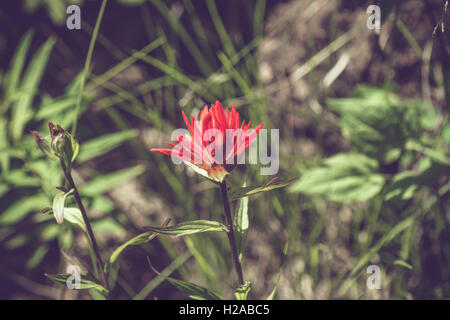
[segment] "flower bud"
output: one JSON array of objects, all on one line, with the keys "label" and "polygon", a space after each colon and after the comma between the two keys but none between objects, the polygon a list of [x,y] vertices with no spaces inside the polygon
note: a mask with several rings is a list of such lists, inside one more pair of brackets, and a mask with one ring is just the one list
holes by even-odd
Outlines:
[{"label": "flower bud", "polygon": [[51,159],[54,160],[58,160],[57,156],[54,154],[51,148],[51,145],[48,139],[41,136],[38,132],[34,131],[31,132],[36,143],[43,153]]},{"label": "flower bud", "polygon": [[79,146],[75,139],[66,131],[59,125],[55,125],[50,122],[48,123],[50,134],[51,142],[47,139],[42,137],[38,132],[34,131],[33,130],[32,134],[36,142],[45,155],[47,155],[50,159],[62,161],[64,171],[70,171],[73,162],[78,153]]}]

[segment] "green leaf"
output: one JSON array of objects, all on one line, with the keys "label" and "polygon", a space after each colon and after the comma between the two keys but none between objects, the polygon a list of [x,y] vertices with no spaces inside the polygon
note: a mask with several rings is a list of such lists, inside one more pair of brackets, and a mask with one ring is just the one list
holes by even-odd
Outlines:
[{"label": "green leaf", "polygon": [[107,216],[92,222],[92,228],[96,230],[96,232],[100,235],[103,233],[109,235],[114,235],[115,237],[122,238],[126,236],[127,235],[127,231],[123,226],[123,225],[118,222],[110,216]]},{"label": "green leaf", "polygon": [[398,159],[405,144],[408,139],[421,135],[420,124],[420,120],[413,108],[408,108],[401,104],[400,98],[396,95],[386,90],[363,85],[358,85],[354,98],[338,99],[328,99],[327,104],[329,108],[340,116],[340,125],[344,136],[356,147],[358,151],[385,163],[390,163]]},{"label": "green leaf", "polygon": [[53,161],[47,161],[45,158],[40,160],[33,160],[27,163],[27,172],[32,172],[39,177],[40,181],[40,186],[46,194],[54,194],[55,190],[55,186],[61,186],[63,183],[63,176],[60,169],[60,163]]},{"label": "green leaf", "polygon": [[124,250],[129,246],[133,246],[142,244],[150,241],[157,236],[157,233],[150,231],[143,233],[131,239],[114,250],[109,259],[106,263],[104,269],[105,273],[109,272],[111,267],[113,264],[117,259],[122,252]]},{"label": "green leaf", "polygon": [[390,185],[386,188],[386,192],[384,197],[386,201],[395,200],[406,200],[412,198],[417,190],[421,187],[420,183],[420,179],[418,178],[418,174],[413,171],[404,171],[395,175]]},{"label": "green leaf", "polygon": [[351,153],[341,153],[325,160],[324,164],[319,167],[311,169],[302,176],[290,189],[291,192],[298,192],[311,195],[318,195],[334,201],[348,203],[346,202],[364,201],[368,200],[380,192],[385,182],[384,177],[378,173],[378,164],[376,160],[367,157],[361,154]]},{"label": "green leaf", "polygon": [[81,276],[83,276],[90,277],[91,275],[88,268],[81,259],[72,252],[70,252],[62,248],[61,247],[60,251],[65,260],[68,265],[75,265],[79,267]]},{"label": "green leaf", "polygon": [[103,293],[99,291],[94,288],[95,289],[90,289],[89,292],[91,296],[92,296],[94,300],[107,300],[107,299],[104,293]]},{"label": "green leaf", "polygon": [[82,147],[78,158],[79,162],[83,162],[104,154],[117,147],[121,144],[131,139],[136,137],[138,134],[138,130],[129,130],[125,131],[121,131],[117,133],[103,135],[103,136],[87,141],[82,144]]},{"label": "green leaf", "polygon": [[29,259],[28,258],[25,265],[28,270],[31,270],[37,267],[42,261],[44,259],[50,248],[51,247],[45,244],[42,244],[35,250]]},{"label": "green leaf", "polygon": [[33,211],[38,212],[42,208],[48,206],[48,201],[47,197],[42,194],[38,194],[33,196],[21,198],[16,201],[15,203],[10,206],[4,211],[0,213],[0,224],[14,224],[22,219],[29,213]]},{"label": "green leaf", "polygon": [[86,183],[80,188],[80,192],[88,196],[93,196],[101,194],[109,191],[120,184],[125,182],[142,174],[145,170],[145,166],[141,165],[138,165],[133,167],[120,170],[113,173],[101,175],[102,176],[97,177]]},{"label": "green leaf", "polygon": [[76,98],[75,96],[69,97],[61,99],[48,101],[48,99],[42,102],[41,106],[40,106],[38,111],[34,117],[38,120],[45,120],[51,117],[52,119],[57,115],[61,113],[66,110],[74,107],[76,103]]},{"label": "green leaf", "polygon": [[445,149],[439,146],[436,146],[433,148],[428,147],[424,145],[418,141],[414,140],[409,140],[407,144],[406,145],[406,149],[409,150],[418,152],[422,153],[426,155],[432,159],[443,164],[450,165],[450,158]]},{"label": "green leaf", "polygon": [[96,196],[93,200],[90,206],[91,209],[94,210],[98,211],[104,214],[111,213],[114,209],[115,208],[113,204],[110,199],[109,199],[105,196]]},{"label": "green leaf", "polygon": [[[80,279],[80,287],[78,288],[73,288],[77,290],[82,290],[95,289],[99,291],[104,294],[108,294],[108,290],[101,285],[93,281],[84,279]],[[45,276],[57,283],[62,285],[67,286],[67,281],[70,277],[74,275],[70,274],[58,274],[54,275],[45,273]]]},{"label": "green leaf", "polygon": [[218,275],[215,266],[211,262],[212,259],[218,260],[216,255],[215,257],[215,253],[209,250],[212,246],[209,242],[203,241],[205,240],[195,236],[193,237],[186,237],[184,240],[189,252],[190,252],[195,259],[198,266],[199,270],[203,276],[207,279],[211,279],[211,281],[217,281]]},{"label": "green leaf", "polygon": [[441,134],[442,138],[446,143],[450,144],[450,122],[447,122],[442,129]]},{"label": "green leaf", "polygon": [[154,268],[148,260],[150,266],[154,272],[163,277],[173,285],[179,290],[189,297],[193,299],[200,300],[223,300],[223,298],[211,291],[205,288],[192,283],[179,280],[163,275]]},{"label": "green leaf", "polygon": [[71,143],[72,156],[70,160],[70,164],[71,162],[72,164],[77,157],[79,153],[80,149],[80,147],[78,143],[75,138],[71,135],[69,133],[70,145]]},{"label": "green leaf", "polygon": [[450,182],[447,183],[441,187],[439,191],[439,195],[442,196],[448,192],[450,192]]},{"label": "green leaf", "polygon": [[1,183],[0,184],[0,198],[7,192],[10,190],[9,186],[7,184]]},{"label": "green leaf", "polygon": [[237,300],[247,300],[248,295],[251,289],[251,285],[250,281],[246,281],[246,283],[238,288],[237,288],[235,293],[234,294]]},{"label": "green leaf", "polygon": [[236,188],[231,190],[229,194],[229,201],[233,201],[241,198],[257,194],[257,193],[270,191],[276,189],[285,187],[293,182],[296,179],[291,179],[287,181],[281,181],[279,182],[275,180],[279,179],[277,177],[272,179],[268,182],[260,186],[253,186]]},{"label": "green leaf", "polygon": [[[248,197],[242,197],[239,201],[236,207],[236,211],[234,216],[233,223],[234,230],[239,259],[242,260],[242,253],[246,239],[249,226],[248,207]],[[245,182],[243,186],[245,189]]]},{"label": "green leaf", "polygon": [[215,221],[203,220],[194,220],[196,221],[191,221],[178,224],[174,226],[158,228],[159,227],[144,227],[144,229],[159,233],[163,235],[181,236],[199,233],[205,232],[216,231],[228,232],[228,228],[221,223]]},{"label": "green leaf", "polygon": [[[4,118],[0,118],[0,164],[2,173],[8,172],[10,168],[10,159],[9,159],[13,152],[10,151],[9,144],[9,140],[7,130],[8,121]],[[19,149],[19,152],[24,151]]]},{"label": "green leaf", "polygon": [[64,219],[65,219],[71,223],[78,226],[85,232],[87,232],[86,226],[81,212],[78,208],[72,207],[65,207],[64,210]]},{"label": "green leaf", "polygon": [[385,200],[390,201],[402,201],[410,199],[416,194],[418,190],[424,187],[433,188],[438,182],[449,170],[449,166],[439,161],[434,161],[434,158],[430,157],[426,157],[421,159],[416,170],[412,171],[413,170],[404,171],[397,174],[393,177],[392,181],[385,191]]},{"label": "green leaf", "polygon": [[27,31],[20,41],[20,42],[15,52],[14,57],[11,63],[11,67],[7,76],[6,88],[6,99],[11,99],[17,89],[25,61],[28,50],[33,36],[33,31]]},{"label": "green leaf", "polygon": [[413,225],[414,219],[412,216],[403,220],[396,225],[390,230],[378,241],[376,245],[372,248],[368,252],[358,259],[358,261],[355,266],[351,272],[350,277],[355,276],[360,270],[364,266],[370,261],[371,257],[377,253],[381,248],[389,243],[400,233]]},{"label": "green leaf", "polygon": [[[0,155],[4,155],[5,154],[10,157],[23,160],[24,159],[27,157],[27,151],[21,148],[17,147],[8,147],[4,148],[0,148]],[[1,124],[0,123],[0,128],[2,128]],[[9,170],[3,170],[6,172]]]},{"label": "green leaf", "polygon": [[187,251],[179,255],[166,267],[155,277],[154,277],[144,286],[140,292],[133,297],[133,300],[143,300],[166,279],[164,277],[169,276],[179,268],[192,256],[190,252]]},{"label": "green leaf", "polygon": [[119,0],[117,1],[125,5],[134,6],[140,5],[146,1],[147,0]]},{"label": "green leaf", "polygon": [[395,260],[394,263],[394,265],[398,265],[406,268],[412,270],[413,268],[410,264],[403,260]]},{"label": "green leaf", "polygon": [[277,279],[276,283],[273,290],[272,291],[266,299],[267,300],[273,300],[275,296],[278,289],[279,284],[281,277],[282,272],[284,268],[284,265],[288,250],[289,244],[289,242],[286,242],[286,243],[283,250],[283,254],[281,258],[281,264]]},{"label": "green leaf", "polygon": [[40,182],[38,177],[30,176],[29,172],[23,169],[14,169],[7,172],[6,171],[5,182],[6,182],[14,186],[15,187],[38,187]]},{"label": "green leaf", "polygon": [[[109,259],[105,264],[104,269],[105,273],[109,272],[111,267],[117,259],[122,252],[129,246],[134,246],[143,244],[148,242],[155,238],[158,234],[158,233],[151,231],[147,231],[149,232],[142,233],[131,239],[126,242],[114,250]],[[167,219],[162,226],[163,227],[167,226],[170,220],[171,219]]]},{"label": "green leaf", "polygon": [[409,217],[397,223],[394,227],[384,234],[382,238],[366,253],[361,256],[356,263],[350,274],[348,279],[344,282],[339,290],[338,295],[341,296],[345,294],[354,283],[357,277],[357,275],[363,267],[367,265],[372,257],[379,252],[382,248],[388,244],[401,233],[407,229],[413,226],[414,222],[414,217]]},{"label": "green leaf", "polygon": [[55,195],[55,196],[53,200],[53,205],[52,207],[55,218],[58,224],[62,224],[64,220],[64,210],[66,197],[70,195],[74,190],[75,189],[72,189],[68,192],[64,192],[62,191]]},{"label": "green leaf", "polygon": [[200,300],[224,300],[220,296],[213,292],[205,288],[192,283],[183,281],[168,277],[165,278],[179,290],[185,294],[189,297],[193,299]]},{"label": "green leaf", "polygon": [[26,124],[31,118],[32,113],[30,108],[38,88],[39,83],[46,67],[47,63],[55,41],[52,37],[41,46],[31,60],[20,87],[20,96],[13,109],[11,124],[11,133],[14,140],[18,141],[22,136]]},{"label": "green leaf", "polygon": [[442,115],[438,109],[430,105],[423,101],[419,101],[412,102],[411,108],[415,108],[419,114],[421,127],[424,129],[431,130],[435,129],[439,125]]}]

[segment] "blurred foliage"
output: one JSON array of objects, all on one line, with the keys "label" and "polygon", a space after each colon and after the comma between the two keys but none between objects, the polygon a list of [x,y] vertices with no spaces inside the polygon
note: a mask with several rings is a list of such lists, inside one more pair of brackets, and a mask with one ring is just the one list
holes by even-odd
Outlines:
[{"label": "blurred foliage", "polygon": [[[313,88],[306,103],[280,102],[272,87],[264,83],[258,51],[266,35],[264,29],[276,4],[266,0],[223,2],[208,0],[199,5],[194,1],[120,1],[113,5],[130,4],[143,16],[133,19],[146,45],[129,48],[104,30],[111,23],[101,27],[82,101],[77,137],[81,147],[74,169],[74,175],[106,258],[110,257],[108,267],[113,298],[209,298],[232,297],[235,293],[227,243],[222,233],[201,233],[179,239],[155,238],[143,230],[144,225],[161,226],[168,217],[175,221],[206,220],[222,221],[223,212],[215,186],[187,170],[148,152],[149,147],[159,146],[172,129],[183,126],[180,107],[188,114],[196,114],[205,104],[220,100],[228,104],[235,102],[241,115],[255,123],[264,122],[268,128],[280,128],[280,177],[298,177],[290,188],[255,194],[263,188],[276,188],[259,175],[260,165],[237,168],[230,177],[232,186],[260,186],[238,189],[233,205],[244,274],[252,283],[250,298],[290,299],[319,298],[450,298],[449,167],[450,125],[444,99],[449,72],[438,58],[416,62],[432,70],[430,78],[440,100],[412,99],[387,75],[377,88],[362,74],[352,95],[336,95]],[[71,130],[85,52],[75,54],[76,64],[69,64],[66,46],[76,46],[79,39],[67,43],[53,35],[40,40],[30,30],[15,40],[15,50],[10,60],[0,65],[0,246],[2,283],[0,295],[9,298],[34,297],[56,299],[62,297],[43,273],[62,274],[70,264],[85,266],[91,254],[83,237],[84,230],[72,198],[68,196],[63,203],[68,217],[62,225],[56,224],[50,209],[63,181],[58,165],[45,159],[33,141],[30,130],[45,131],[49,120]],[[315,84],[320,77],[319,66],[330,70],[345,47],[334,47],[333,52],[324,51],[340,31],[333,17],[323,30],[329,37],[321,44],[312,27],[305,51],[313,66],[301,60],[308,68],[308,83]],[[24,0],[23,7],[33,12],[44,5],[56,24],[64,23],[66,1]],[[288,18],[299,10],[315,15],[311,0],[306,0],[277,18],[283,27],[283,41],[292,42],[294,29]],[[382,267],[383,291],[373,292],[367,289],[365,269],[370,263]],[[57,69],[51,67],[63,58],[72,74],[58,78],[59,91],[50,88]],[[386,21],[397,14],[395,7],[409,1],[388,1],[391,9]],[[314,147],[312,155],[304,156],[299,151],[312,139]],[[338,75],[331,88],[349,86]],[[395,46],[382,61],[384,67],[396,52]],[[81,32],[88,42],[92,31],[84,25]],[[304,130],[297,126],[299,116],[309,126]],[[236,294],[241,297],[248,294],[247,288],[240,288]],[[67,297],[76,298],[84,293],[65,292]],[[97,285],[86,278],[85,289]],[[84,9],[92,1],[77,1]],[[393,36],[406,31],[392,29]],[[181,296],[168,282],[186,294]],[[284,86],[289,76],[280,75]],[[326,148],[338,141],[332,152]],[[333,2],[338,6],[347,6],[346,2]],[[386,41],[400,43],[395,36]],[[54,279],[64,282],[64,277],[60,275]]]},{"label": "blurred foliage", "polygon": [[[356,90],[354,98],[328,99],[328,107],[339,115],[342,134],[350,141],[358,153],[342,153],[325,160],[323,167],[308,169],[298,182],[292,186],[291,191],[320,195],[334,201],[345,202],[364,201],[372,198],[382,191],[385,184],[385,178],[382,174],[389,174],[392,169],[379,168],[379,164],[396,164],[395,175],[391,177],[393,183],[387,186],[386,201],[398,196],[403,200],[411,198],[420,187],[434,187],[448,171],[450,164],[450,156],[448,151],[448,144],[443,137],[434,135],[434,131],[442,125],[439,119],[443,119],[443,115],[422,103],[416,102],[409,106],[402,105],[399,97],[387,90],[364,86],[359,86]],[[428,157],[421,159],[419,164],[407,160],[411,158],[411,150],[423,152]],[[407,163],[410,168],[418,167],[418,173],[408,170],[398,172],[399,163]],[[431,112],[437,113],[430,119]]]},{"label": "blurred foliage", "polygon": [[[66,12],[66,8],[71,5],[79,5],[79,6],[83,4],[83,0],[23,0],[24,4],[24,11],[30,14],[32,14],[41,7],[45,7],[49,16],[53,22],[57,25],[63,24],[66,20],[67,16]],[[125,5],[133,5],[131,6],[139,5],[145,2],[147,0],[115,0],[118,2]]]},{"label": "blurred foliage", "polygon": [[23,0],[24,4],[24,10],[31,14],[33,13],[41,7],[45,7],[48,13],[52,20],[56,24],[63,24],[65,21],[67,16],[66,12],[66,8],[71,5],[80,5],[83,0]]}]

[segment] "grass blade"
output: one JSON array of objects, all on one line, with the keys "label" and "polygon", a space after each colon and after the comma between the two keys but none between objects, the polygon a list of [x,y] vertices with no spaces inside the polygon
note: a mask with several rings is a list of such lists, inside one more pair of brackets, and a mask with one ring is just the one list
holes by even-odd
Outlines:
[{"label": "grass blade", "polygon": [[13,108],[10,131],[15,142],[19,141],[23,133],[26,124],[31,118],[32,114],[31,105],[35,96],[37,89],[45,69],[55,41],[52,37],[42,45],[33,57],[27,69],[22,81],[20,88],[20,94]]}]

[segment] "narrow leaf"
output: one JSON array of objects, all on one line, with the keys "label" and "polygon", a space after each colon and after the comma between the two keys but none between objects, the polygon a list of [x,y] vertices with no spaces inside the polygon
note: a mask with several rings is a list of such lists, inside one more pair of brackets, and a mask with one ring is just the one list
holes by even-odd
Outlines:
[{"label": "narrow leaf", "polygon": [[406,268],[412,270],[413,268],[410,264],[403,260],[396,260],[395,262],[394,260],[394,265],[398,265]]},{"label": "narrow leaf", "polygon": [[6,98],[11,100],[11,95],[15,92],[19,84],[20,76],[22,72],[26,57],[33,35],[33,31],[27,31],[20,41],[13,58],[11,63],[11,67],[8,74],[7,78],[8,78],[6,90]]},{"label": "narrow leaf", "polygon": [[46,66],[52,49],[55,42],[54,38],[49,38],[38,50],[30,62],[20,87],[20,96],[13,109],[11,125],[11,130],[12,136],[15,140],[19,140],[24,130],[26,123],[31,119],[31,110],[30,108]]},{"label": "narrow leaf", "polygon": [[200,300],[224,300],[220,296],[213,292],[205,288],[192,283],[183,281],[168,277],[166,277],[166,281],[167,280],[179,290],[185,294],[189,297],[193,299]]},{"label": "narrow leaf", "polygon": [[[134,246],[149,242],[150,241],[155,238],[158,234],[158,233],[151,231],[147,231],[149,232],[142,233],[129,240],[114,250],[109,259],[105,264],[104,270],[106,274],[107,273],[109,272],[111,267],[117,259],[122,252],[129,246]],[[170,221],[170,219],[168,219],[163,223],[162,228],[166,227]]]},{"label": "narrow leaf", "polygon": [[71,145],[72,152],[72,156],[70,160],[71,163],[73,163],[75,159],[76,159],[78,155],[80,150],[80,146],[78,142],[76,140],[72,135],[69,135],[69,137]]},{"label": "narrow leaf", "polygon": [[44,120],[50,118],[54,119],[55,115],[58,115],[70,108],[75,106],[76,102],[76,97],[70,96],[59,100],[52,100],[48,101],[48,100],[43,101],[38,111],[34,117],[38,120]]},{"label": "narrow leaf", "polygon": [[342,153],[329,158],[320,166],[309,170],[290,188],[290,192],[300,192],[305,194],[316,195],[324,197],[334,201],[348,203],[346,202],[366,201],[373,197],[380,192],[385,182],[384,177],[378,173],[378,162],[364,155],[356,153]]},{"label": "narrow leaf", "polygon": [[139,134],[137,130],[128,130],[126,131],[121,131],[117,133],[107,134],[91,140],[84,142],[82,145],[78,159],[79,162],[83,162],[104,154],[117,147],[123,143],[135,137]]},{"label": "narrow leaf", "polygon": [[87,232],[86,226],[83,219],[81,211],[77,208],[73,207],[67,207],[65,208],[64,209],[64,219],[65,219],[71,223],[80,227],[83,231]]},{"label": "narrow leaf", "polygon": [[[244,197],[239,200],[234,217],[233,223],[236,242],[236,244],[238,251],[239,259],[242,260],[242,253],[246,239],[249,226],[248,209],[248,197]],[[245,189],[245,182],[243,186]]]},{"label": "narrow leaf", "polygon": [[363,267],[367,265],[372,257],[379,252],[381,248],[388,244],[396,237],[402,232],[413,225],[414,221],[414,217],[409,217],[401,221],[385,234],[369,251],[361,256],[358,260],[355,266],[350,273],[349,277],[347,279],[342,285],[338,292],[338,296],[343,296],[347,292],[357,279],[357,275]]},{"label": "narrow leaf", "polygon": [[144,229],[159,233],[163,235],[181,236],[199,233],[205,232],[216,231],[228,232],[228,228],[221,223],[215,221],[203,220],[194,220],[196,221],[191,221],[178,224],[174,226],[160,228],[156,227],[144,227]]},{"label": "narrow leaf", "polygon": [[[10,159],[9,159],[13,152],[12,153],[9,147],[9,142],[7,130],[7,126],[8,122],[6,118],[1,118],[0,121],[0,164],[2,172],[2,173],[7,172],[9,171],[10,167]],[[16,151],[22,152],[25,150],[20,150],[20,149]]]},{"label": "narrow leaf", "polygon": [[285,259],[287,255],[289,243],[287,241],[286,243],[283,250],[283,254],[281,260],[281,264],[277,279],[276,283],[273,290],[272,291],[269,295],[266,300],[273,300],[275,296],[278,289],[279,284],[281,277],[282,272],[284,267]]},{"label": "narrow leaf", "polygon": [[0,213],[0,224],[14,224],[22,219],[29,213],[33,211],[37,212],[42,208],[48,206],[48,198],[42,194],[32,196],[18,199],[15,203],[10,206],[4,211]]},{"label": "narrow leaf", "polygon": [[231,190],[229,194],[229,201],[233,201],[241,198],[253,195],[261,192],[265,192],[270,191],[276,189],[285,187],[292,183],[296,179],[291,179],[287,181],[283,181],[277,182],[277,177],[260,186],[253,186],[236,188]]},{"label": "narrow leaf", "polygon": [[372,249],[361,257],[360,258],[355,266],[352,271],[350,277],[355,276],[360,270],[364,266],[369,262],[371,257],[377,253],[381,248],[389,243],[399,234],[403,231],[412,226],[414,219],[412,216],[403,220],[396,225],[382,237]]},{"label": "narrow leaf", "polygon": [[84,195],[92,196],[107,192],[109,191],[118,185],[127,181],[140,175],[145,171],[145,166],[140,165],[133,167],[124,169],[111,173],[102,175],[93,179],[82,186],[80,190]]},{"label": "narrow leaf", "polygon": [[167,267],[162,270],[158,276],[151,279],[138,294],[133,297],[133,300],[143,300],[155,289],[165,280],[164,276],[165,277],[169,276],[179,268],[192,256],[190,252],[187,251],[180,255],[175,258]]},{"label": "narrow leaf", "polygon": [[64,220],[64,209],[66,197],[72,193],[74,189],[72,189],[68,192],[60,192],[56,195],[55,196],[53,200],[53,212],[56,220],[58,224],[62,224]]},{"label": "narrow leaf", "polygon": [[[102,293],[107,294],[108,290],[99,284],[89,280],[81,279],[80,280],[79,287],[75,286],[74,289],[78,290],[82,290],[95,289],[101,292]],[[67,280],[74,275],[70,274],[58,274],[54,275],[45,273],[45,276],[57,283],[62,285],[67,286]]]},{"label": "narrow leaf", "polygon": [[149,259],[148,261],[149,265],[155,273],[163,277],[178,289],[189,297],[193,299],[200,300],[223,300],[223,298],[211,291],[205,288],[192,283],[179,280],[163,275],[159,272],[151,265]]}]

